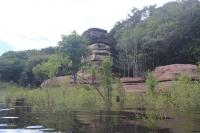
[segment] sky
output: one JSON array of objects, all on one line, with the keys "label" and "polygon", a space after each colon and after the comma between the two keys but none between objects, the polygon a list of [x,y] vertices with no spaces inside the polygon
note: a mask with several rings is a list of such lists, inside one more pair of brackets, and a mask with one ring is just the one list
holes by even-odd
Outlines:
[{"label": "sky", "polygon": [[4,52],[11,50],[17,51],[19,50],[38,49],[57,45],[57,42],[61,40],[61,35],[65,35],[70,34],[74,29],[80,34],[89,28],[95,27],[104,29],[109,31],[113,27],[116,22],[126,18],[129,13],[133,7],[140,8],[140,9],[145,6],[155,4],[159,6],[163,5],[163,4],[174,0],[0,0],[0,55]]}]

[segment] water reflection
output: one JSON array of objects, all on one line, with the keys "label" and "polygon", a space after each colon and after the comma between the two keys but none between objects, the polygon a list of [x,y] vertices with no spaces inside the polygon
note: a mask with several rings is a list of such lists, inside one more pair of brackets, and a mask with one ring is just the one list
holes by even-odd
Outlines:
[{"label": "water reflection", "polygon": [[54,112],[52,111],[44,111],[46,110],[34,111],[29,105],[24,102],[16,102],[16,106],[7,108],[6,105],[0,105],[0,132],[34,132],[38,133],[47,132],[55,132],[78,133],[152,133],[174,133],[179,132],[177,133],[199,132],[200,126],[199,127],[200,121],[200,111],[196,111],[196,112],[189,115],[178,113],[175,118],[171,119],[160,119],[153,122],[143,119],[147,117],[145,113],[145,109],[124,109],[119,111],[117,110],[106,110],[88,111],[84,110],[80,111],[72,111],[66,110]]}]

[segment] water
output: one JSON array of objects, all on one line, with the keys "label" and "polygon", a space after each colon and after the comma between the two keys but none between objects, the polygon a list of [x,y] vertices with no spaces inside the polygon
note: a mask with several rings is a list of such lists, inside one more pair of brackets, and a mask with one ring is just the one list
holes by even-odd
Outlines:
[{"label": "water", "polygon": [[51,132],[56,133],[60,132],[71,133],[189,133],[200,132],[200,111],[194,111],[191,113],[177,113],[173,116],[163,118],[159,118],[159,116],[155,116],[155,120],[151,120],[145,119],[149,117],[145,112],[145,109],[139,108],[128,108],[120,110],[117,109],[109,111],[100,110],[92,111],[83,110],[81,111],[67,111],[69,110],[55,112],[51,111],[40,110],[39,112],[35,111],[29,106],[23,105],[19,105],[12,107],[8,107],[2,103],[0,105],[0,133],[40,133]]}]

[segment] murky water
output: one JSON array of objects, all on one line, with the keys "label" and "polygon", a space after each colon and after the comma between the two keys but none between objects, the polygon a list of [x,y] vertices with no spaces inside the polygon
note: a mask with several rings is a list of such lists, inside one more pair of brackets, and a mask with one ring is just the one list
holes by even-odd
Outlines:
[{"label": "murky water", "polygon": [[195,111],[192,113],[178,113],[173,117],[169,117],[161,118],[154,120],[144,119],[148,117],[145,113],[144,109],[139,108],[133,109],[129,109],[106,111],[101,110],[93,111],[60,111],[56,112],[52,111],[42,111],[37,112],[32,110],[31,106],[20,105],[9,107],[2,103],[0,105],[0,133],[39,133],[50,132],[81,133],[181,133],[200,132],[200,111]]}]

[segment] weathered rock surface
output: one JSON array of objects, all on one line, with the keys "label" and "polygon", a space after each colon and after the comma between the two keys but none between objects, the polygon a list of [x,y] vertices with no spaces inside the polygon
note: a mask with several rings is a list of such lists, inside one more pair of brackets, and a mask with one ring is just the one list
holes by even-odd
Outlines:
[{"label": "weathered rock surface", "polygon": [[[173,86],[174,83],[176,82],[177,76],[184,75],[185,75],[193,79],[196,79],[197,75],[197,71],[198,67],[196,65],[188,64],[171,64],[173,65],[169,65],[156,67],[153,73],[154,76],[159,82],[156,88],[157,92],[164,92],[166,91]],[[124,77],[126,78],[121,78],[121,81],[125,90],[130,92],[145,93],[147,90],[144,79],[139,77],[137,78],[130,78]]]},{"label": "weathered rock surface", "polygon": [[126,90],[124,91],[130,92],[141,93],[145,93],[147,91],[147,87],[146,89],[145,83],[139,83],[125,84],[124,83],[122,84],[124,89]]},{"label": "weathered rock surface", "polygon": [[120,81],[123,83],[127,83],[125,84],[132,83],[144,83],[145,81],[145,79],[141,77],[133,77],[135,78],[129,77],[122,77],[124,78],[120,78]]},{"label": "weathered rock surface", "polygon": [[[55,87],[64,86],[62,85],[66,86],[73,85],[74,82],[72,76],[61,76],[57,77],[53,77],[55,78],[45,80],[41,85],[42,88],[47,87]],[[78,73],[77,78],[77,83],[82,84],[91,84],[92,82],[92,76],[90,74],[84,73]]]},{"label": "weathered rock surface", "polygon": [[144,93],[148,90],[147,89],[145,86],[145,79],[141,77],[133,77],[135,78],[129,77],[124,77],[120,79],[120,80],[122,84],[124,89],[128,92]]},{"label": "weathered rock surface", "polygon": [[177,76],[184,75],[185,75],[192,78],[193,79],[195,79],[197,75],[196,75],[198,67],[196,65],[188,64],[171,64],[173,65],[169,65],[156,67],[154,71],[153,72],[154,77],[159,81],[173,81],[177,79]]},{"label": "weathered rock surface", "polygon": [[106,44],[108,45],[112,45],[114,42],[114,38],[108,33],[107,32],[107,31],[102,29],[96,28],[91,28],[89,29],[84,32],[83,32],[82,36],[88,40],[89,42],[89,44],[100,43]]},{"label": "weathered rock surface", "polygon": [[[178,81],[175,81],[178,75],[186,75],[194,79],[196,78],[197,67],[196,65],[186,64],[173,64],[171,65],[161,66],[156,68],[153,72],[153,74],[155,77],[159,82],[157,86],[157,91],[160,92],[164,92],[170,88],[173,84],[174,83]],[[147,91],[147,87],[146,87],[144,78],[139,77],[133,78],[128,77],[124,77],[120,79],[124,89],[128,92],[144,93]],[[73,84],[73,79],[69,76],[60,76],[62,77],[57,77],[44,81],[41,86],[44,87],[52,87],[64,85],[68,86]],[[78,81],[77,82],[81,84],[88,84],[92,83],[92,78],[91,74],[83,73],[79,72],[78,75],[79,75],[77,78]]]}]

